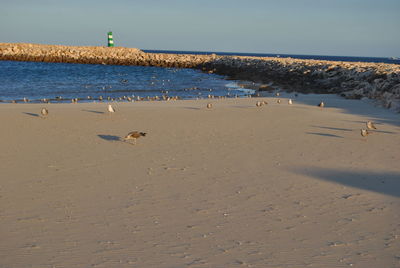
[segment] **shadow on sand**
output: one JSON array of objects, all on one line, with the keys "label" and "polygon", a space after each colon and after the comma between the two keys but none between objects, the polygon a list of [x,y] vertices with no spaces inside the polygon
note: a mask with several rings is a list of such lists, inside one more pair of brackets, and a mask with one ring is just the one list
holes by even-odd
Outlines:
[{"label": "shadow on sand", "polygon": [[291,171],[297,174],[302,174],[316,178],[337,183],[348,186],[396,197],[400,197],[400,172],[381,172],[369,171],[341,170],[325,168],[310,167],[308,168],[292,168]]},{"label": "shadow on sand", "polygon": [[325,129],[331,130],[344,131],[349,131],[349,132],[353,131],[352,129],[344,128],[329,127],[323,126],[319,126],[313,125],[310,127]]},{"label": "shadow on sand", "polygon": [[312,132],[306,132],[306,134],[315,135],[323,136],[328,137],[339,138],[343,138],[345,137],[333,134],[324,133]]},{"label": "shadow on sand", "polygon": [[111,141],[122,141],[120,137],[112,135],[103,135],[99,134],[101,135],[96,135],[100,138],[104,140]]},{"label": "shadow on sand", "polygon": [[257,107],[254,105],[255,106],[245,105],[234,105],[231,107],[242,109],[254,108],[258,109],[262,107]]},{"label": "shadow on sand", "polygon": [[93,113],[100,114],[104,114],[104,112],[97,111],[93,110],[81,110],[83,111]]},{"label": "shadow on sand", "polygon": [[202,110],[202,108],[194,107],[183,107],[184,109],[197,110]]},{"label": "shadow on sand", "polygon": [[[355,100],[350,99],[346,99],[337,95],[331,94],[309,94],[305,95],[301,93],[298,98],[294,98],[295,103],[300,103],[310,105],[315,107],[315,109],[322,109],[316,106],[321,101],[325,101],[325,109],[334,108],[341,109],[342,111],[347,113],[360,115],[372,121],[377,125],[384,124],[390,124],[396,126],[400,126],[400,120],[398,114],[385,108],[379,107],[374,105],[372,101]],[[293,97],[293,93],[282,93],[283,97],[287,97],[288,98]],[[355,123],[365,124],[366,121],[352,121]]]},{"label": "shadow on sand", "polygon": [[23,112],[24,114],[35,117],[40,117],[39,114],[33,113]]}]

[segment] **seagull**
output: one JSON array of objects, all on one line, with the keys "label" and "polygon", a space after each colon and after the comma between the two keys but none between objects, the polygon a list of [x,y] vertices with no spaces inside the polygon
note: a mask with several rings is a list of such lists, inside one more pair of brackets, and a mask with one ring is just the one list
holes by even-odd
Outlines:
[{"label": "seagull", "polygon": [[288,102],[289,105],[293,104],[292,99],[289,99]]},{"label": "seagull", "polygon": [[115,111],[115,110],[111,104],[108,104],[108,112],[110,113],[114,113]]},{"label": "seagull", "polygon": [[140,138],[141,136],[145,137],[147,133],[135,131],[133,131],[129,133],[124,137],[124,140],[133,140],[133,145],[136,144],[136,139]]},{"label": "seagull", "polygon": [[367,129],[377,129],[373,123],[372,121],[367,121],[366,124]]},{"label": "seagull", "polygon": [[370,134],[368,130],[364,129],[361,129],[361,136],[365,137]]},{"label": "seagull", "polygon": [[257,103],[256,101],[256,106],[259,107],[261,107],[263,104],[263,102],[259,101]]},{"label": "seagull", "polygon": [[212,107],[212,103],[208,103],[206,107],[208,108],[206,109],[211,109]]},{"label": "seagull", "polygon": [[318,107],[319,107],[323,108],[324,106],[324,102],[320,102],[318,105]]},{"label": "seagull", "polygon": [[41,111],[41,115],[45,117],[46,116],[48,115],[48,110],[46,108],[42,108]]}]

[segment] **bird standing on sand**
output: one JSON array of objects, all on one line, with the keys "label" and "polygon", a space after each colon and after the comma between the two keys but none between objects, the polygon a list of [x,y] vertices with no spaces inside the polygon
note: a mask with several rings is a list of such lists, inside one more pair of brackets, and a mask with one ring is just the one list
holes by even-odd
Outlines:
[{"label": "bird standing on sand", "polygon": [[259,101],[257,101],[256,104],[257,107],[261,107],[263,104],[263,102]]},{"label": "bird standing on sand", "polygon": [[211,109],[213,107],[211,103],[208,103],[206,107],[208,108],[206,109]]},{"label": "bird standing on sand", "polygon": [[324,102],[320,102],[318,105],[318,107],[324,108],[323,107],[325,106]]},{"label": "bird standing on sand", "polygon": [[277,103],[280,104],[281,102],[280,98],[279,100],[278,98]]},{"label": "bird standing on sand", "polygon": [[361,136],[365,137],[370,134],[368,130],[364,129],[361,129]]},{"label": "bird standing on sand", "polygon": [[289,99],[288,102],[289,105],[292,105],[293,104],[292,99]]},{"label": "bird standing on sand", "polygon": [[111,104],[108,104],[108,112],[110,113],[114,113],[115,111],[115,110]]},{"label": "bird standing on sand", "polygon": [[48,110],[46,108],[42,108],[41,111],[41,115],[44,117],[48,115]]},{"label": "bird standing on sand", "polygon": [[372,121],[367,121],[366,124],[367,129],[371,130],[372,129],[377,129],[373,123]]},{"label": "bird standing on sand", "polygon": [[124,140],[133,140],[133,145],[136,144],[136,140],[142,136],[146,136],[147,133],[135,131],[133,131],[129,133],[124,137]]}]

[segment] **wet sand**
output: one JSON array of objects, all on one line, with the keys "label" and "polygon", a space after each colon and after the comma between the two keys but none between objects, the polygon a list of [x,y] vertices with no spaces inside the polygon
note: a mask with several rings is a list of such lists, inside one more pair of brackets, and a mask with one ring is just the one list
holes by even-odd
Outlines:
[{"label": "wet sand", "polygon": [[[276,104],[276,98],[261,98],[160,102],[115,103],[116,114],[108,114],[104,103],[52,104],[0,104],[0,171],[0,267],[263,267],[400,267],[400,119],[398,114],[357,100],[347,100],[334,96],[301,95],[289,106],[283,95],[281,104]],[[138,139],[135,146],[119,140],[132,130],[147,132],[147,136]],[[359,133],[367,120],[373,120],[379,128],[365,139]],[[39,115],[42,107],[48,107],[49,115],[44,119]],[[254,106],[257,100],[267,100],[269,105],[261,107]],[[327,106],[322,109],[316,106],[322,99]],[[214,104],[211,110],[204,108],[209,101]]]}]

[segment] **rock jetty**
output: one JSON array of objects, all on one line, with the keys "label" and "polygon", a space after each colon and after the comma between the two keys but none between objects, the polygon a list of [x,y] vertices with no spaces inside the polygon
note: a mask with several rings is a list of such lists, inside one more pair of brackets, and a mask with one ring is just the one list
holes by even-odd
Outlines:
[{"label": "rock jetty", "polygon": [[288,58],[228,56],[206,55],[147,53],[135,48],[110,47],[87,47],[10,43],[0,43],[0,60],[73,63],[92,64],[152,66],[182,68],[196,68],[211,73],[225,75],[233,79],[253,81],[260,84],[259,90],[274,90],[278,87],[288,91],[296,91],[306,93],[331,93],[340,95],[347,98],[367,98],[376,100],[385,107],[400,112],[400,65],[379,63],[345,62],[314,60],[307,60]]},{"label": "rock jetty", "polygon": [[93,47],[71,46],[52,45],[24,44],[0,43],[0,60],[24,61],[47,62],[73,63],[90,64],[121,65],[156,66],[165,67],[188,68],[194,68],[210,60],[210,56],[204,55],[187,55],[167,54],[147,53],[135,48],[111,47]]},{"label": "rock jetty", "polygon": [[307,60],[288,58],[274,58],[268,57],[264,58],[254,57],[232,57],[220,57],[207,63],[202,67],[206,70],[212,70],[216,73],[228,76],[233,79],[244,80],[248,80],[259,83],[263,83],[258,89],[261,91],[271,91],[275,90],[275,86],[282,88],[286,91],[295,91],[305,93],[338,94],[346,98],[355,99],[367,98],[377,100],[377,103],[394,110],[400,112],[400,65],[379,63],[325,61],[319,60]]}]

